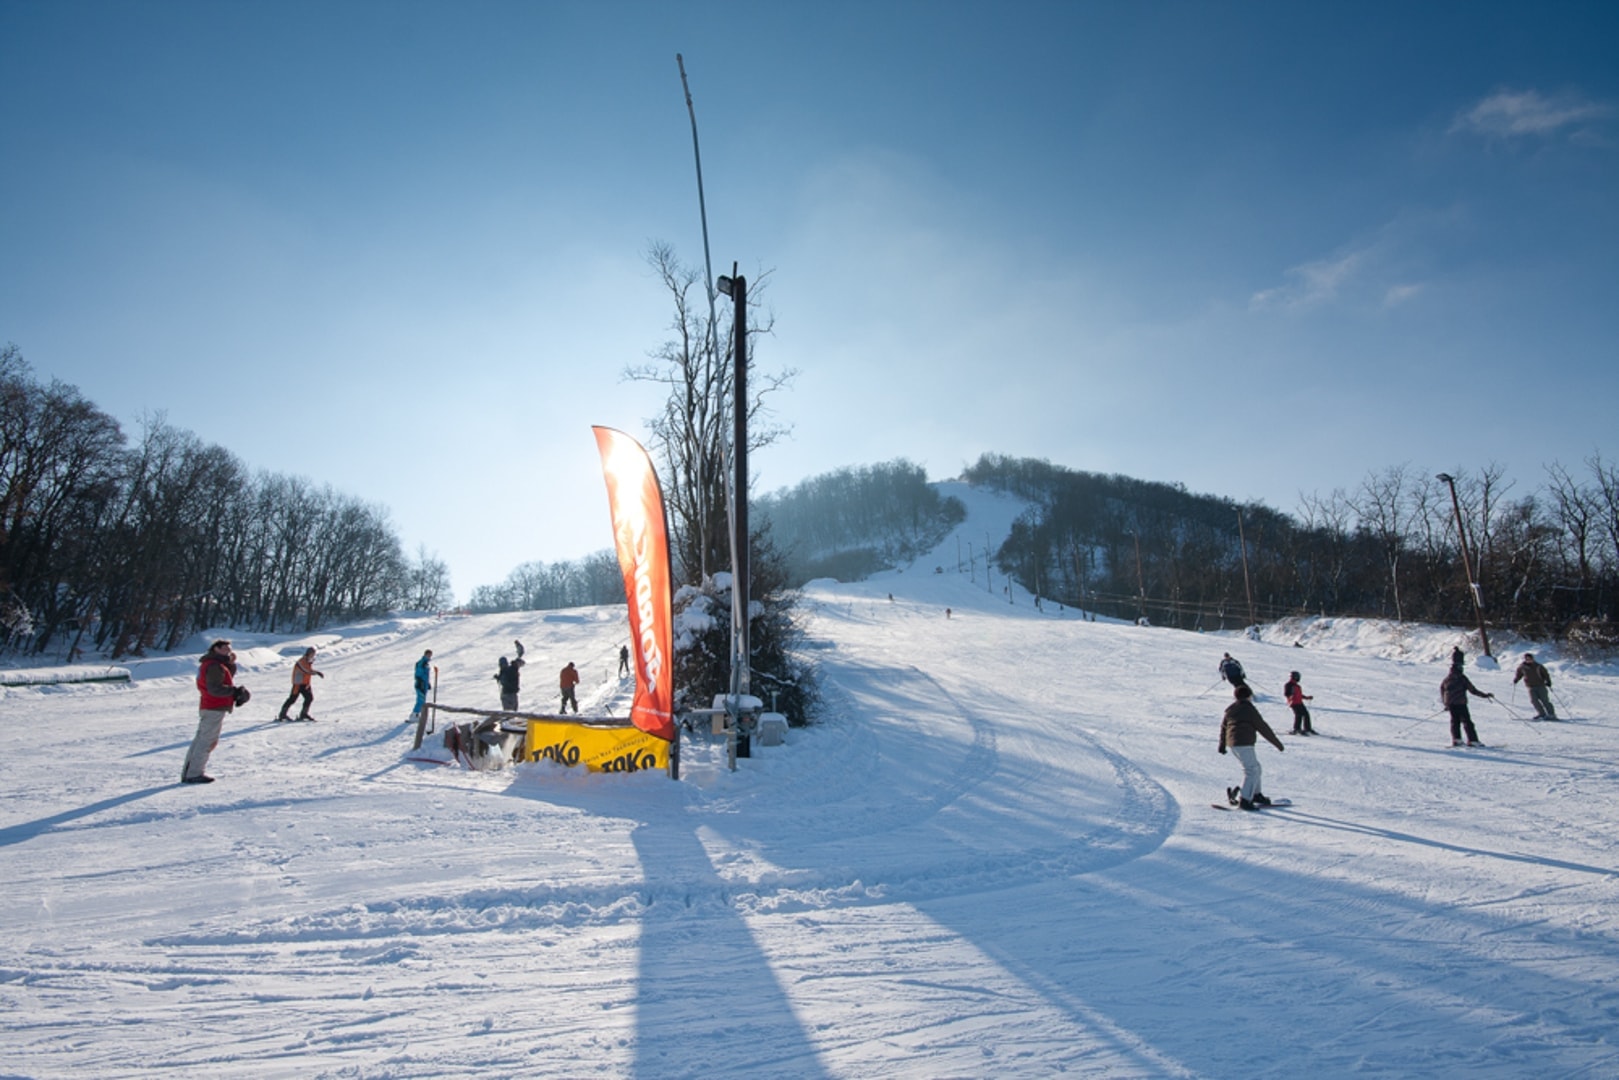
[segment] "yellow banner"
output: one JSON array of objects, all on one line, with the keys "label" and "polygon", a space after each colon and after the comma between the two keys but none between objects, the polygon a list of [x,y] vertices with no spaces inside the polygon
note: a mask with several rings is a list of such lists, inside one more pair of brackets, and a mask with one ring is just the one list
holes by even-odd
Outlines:
[{"label": "yellow banner", "polygon": [[524,745],[524,759],[530,761],[546,760],[569,766],[583,765],[593,772],[634,772],[652,769],[667,770],[669,742],[627,724],[622,727],[605,727],[564,722],[529,720]]}]

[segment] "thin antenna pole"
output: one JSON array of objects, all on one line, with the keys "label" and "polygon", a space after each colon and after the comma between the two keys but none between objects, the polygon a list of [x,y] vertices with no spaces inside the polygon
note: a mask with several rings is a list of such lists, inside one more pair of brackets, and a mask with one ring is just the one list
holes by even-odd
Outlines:
[{"label": "thin antenna pole", "polygon": [[[691,124],[705,264],[705,290],[710,316],[708,327],[708,354],[717,363],[717,318],[715,278],[712,268],[697,123],[694,106],[682,54],[677,53],[677,65],[680,72],[684,98],[687,106]],[[732,471],[730,443],[721,432],[721,439],[724,471],[727,479]],[[706,574],[709,570],[707,563],[707,535],[699,541],[700,572]],[[727,517],[733,522],[735,517],[734,495],[728,482],[725,486]],[[699,484],[698,499],[706,501],[707,484]],[[703,524],[707,524],[707,506],[701,508]],[[723,409],[723,401],[716,403]]]},{"label": "thin antenna pole", "polygon": [[694,106],[682,54],[677,53],[677,63],[680,73],[684,97],[691,123],[705,263],[705,287],[710,313],[709,335],[711,352],[715,347],[715,325],[717,320],[714,277],[712,269],[698,134]]},{"label": "thin antenna pole", "polygon": [[[735,439],[746,439],[744,434],[727,441],[722,432],[721,445],[724,458],[726,507],[731,536],[733,579],[733,618],[731,692],[732,699],[729,710],[734,717],[740,706],[740,697],[749,691],[748,627],[746,621],[749,610],[747,563],[749,555],[746,517],[738,507],[747,496],[745,491],[737,491],[736,486],[746,481],[730,479],[736,471],[732,461],[745,463],[746,445],[731,445]],[[677,53],[677,62],[692,129],[705,262],[705,289],[709,306],[709,356],[717,362],[716,280],[712,268],[695,108],[681,54]],[[733,278],[737,282],[736,313],[733,323],[733,346],[736,351],[736,372],[733,376],[733,405],[736,431],[744,430],[746,413],[745,390],[745,286],[733,265]],[[730,744],[734,755],[736,745],[733,740]]]}]

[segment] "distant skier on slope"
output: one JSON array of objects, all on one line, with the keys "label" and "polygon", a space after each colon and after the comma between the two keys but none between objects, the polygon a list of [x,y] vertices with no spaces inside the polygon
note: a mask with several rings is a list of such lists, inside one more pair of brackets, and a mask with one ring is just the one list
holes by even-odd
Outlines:
[{"label": "distant skier on slope", "polygon": [[1245,672],[1241,664],[1226,652],[1218,666],[1220,677],[1235,688],[1246,686]]},{"label": "distant skier on slope", "polygon": [[1491,699],[1495,695],[1478,690],[1466,676],[1460,663],[1456,663],[1441,684],[1440,691],[1442,700],[1450,715],[1452,746],[1460,746],[1464,729],[1468,746],[1481,746],[1468,708],[1467,699],[1468,694]]},{"label": "distant skier on slope", "polygon": [[1240,789],[1228,789],[1228,797],[1236,791],[1236,802],[1241,810],[1253,810],[1258,806],[1267,806],[1272,802],[1260,791],[1262,772],[1256,749],[1256,738],[1262,736],[1280,751],[1284,750],[1283,745],[1252,703],[1252,689],[1244,683],[1235,687],[1233,703],[1226,708],[1222,720],[1218,749],[1218,753],[1225,754],[1229,748],[1243,766],[1244,779]]},{"label": "distant skier on slope", "polygon": [[1283,689],[1284,697],[1293,711],[1294,719],[1292,734],[1299,735],[1312,735],[1313,731],[1309,710],[1303,703],[1307,700],[1313,700],[1313,696],[1304,694],[1300,685],[1301,674],[1294,670]]},{"label": "distant skier on slope", "polygon": [[1551,674],[1544,666],[1537,662],[1533,654],[1525,652],[1523,661],[1516,670],[1514,678],[1514,686],[1521,680],[1526,684],[1531,702],[1536,711],[1536,719],[1558,719],[1551,701],[1549,691],[1552,684]]}]

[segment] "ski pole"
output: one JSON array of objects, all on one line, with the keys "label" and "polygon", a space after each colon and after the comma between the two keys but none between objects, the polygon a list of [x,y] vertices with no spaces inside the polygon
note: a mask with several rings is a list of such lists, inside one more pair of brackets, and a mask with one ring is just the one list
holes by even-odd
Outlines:
[{"label": "ski pole", "polygon": [[436,727],[436,706],[437,688],[439,676],[439,670],[436,664],[433,668],[433,711],[429,714],[430,725],[428,729],[429,734],[433,733]]},{"label": "ski pole", "polygon": [[1204,696],[1219,686],[1222,679],[1217,679],[1211,686],[1207,688],[1198,695],[1196,696],[1200,697]]},{"label": "ski pole", "polygon": [[1537,726],[1518,714],[1504,702],[1497,698],[1490,698],[1508,712],[1509,716],[1530,728],[1536,732],[1537,736],[1541,734]]},{"label": "ski pole", "polygon": [[1438,711],[1410,724],[1397,733],[1397,737],[1403,737],[1404,734],[1412,730],[1419,724],[1427,722],[1437,717],[1446,711],[1443,705]]}]

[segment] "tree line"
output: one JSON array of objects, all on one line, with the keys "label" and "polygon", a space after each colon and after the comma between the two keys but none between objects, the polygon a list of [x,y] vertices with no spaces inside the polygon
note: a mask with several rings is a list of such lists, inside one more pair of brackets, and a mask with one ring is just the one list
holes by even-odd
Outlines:
[{"label": "tree line", "polygon": [[625,603],[624,580],[615,551],[604,549],[578,560],[550,563],[531,561],[519,565],[499,584],[478,586],[472,592],[468,608],[474,614],[553,609]]},{"label": "tree line", "polygon": [[758,499],[755,507],[761,519],[768,521],[785,560],[788,576],[795,585],[822,576],[854,581],[873,572],[913,558],[933,548],[956,525],[965,519],[965,509],[957,499],[942,496],[928,481],[925,469],[903,458],[872,466],[846,467],[813,477]]},{"label": "tree line", "polygon": [[0,651],[38,654],[57,647],[70,658],[92,651],[115,658],[151,650],[172,651],[190,634],[219,626],[268,632],[311,630],[330,621],[371,617],[396,609],[435,610],[452,602],[448,567],[424,550],[408,558],[384,508],[297,477],[251,470],[235,455],[155,416],[146,418],[140,439],[133,446],[117,421],[68,384],[38,381],[15,345],[0,348]]},{"label": "tree line", "polygon": [[1509,628],[1528,636],[1609,645],[1619,642],[1619,470],[1593,453],[1579,473],[1554,462],[1538,486],[1523,492],[1500,465],[1441,473],[1404,464],[1369,473],[1355,489],[1303,496],[1297,516],[1258,504],[1189,493],[1185,487],[1071,470],[1042,461],[986,454],[966,472],[966,479],[1018,495],[1034,504],[996,556],[1003,569],[1039,595],[1103,613],[1189,628],[1220,628],[1300,614],[1351,615],[1465,625],[1475,622],[1475,595],[1488,625]]}]

